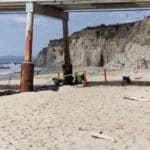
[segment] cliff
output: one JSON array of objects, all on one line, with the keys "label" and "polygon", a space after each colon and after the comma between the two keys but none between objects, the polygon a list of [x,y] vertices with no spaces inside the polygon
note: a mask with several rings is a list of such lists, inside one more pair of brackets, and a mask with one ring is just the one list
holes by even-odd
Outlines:
[{"label": "cliff", "polygon": [[[72,63],[75,66],[106,66],[111,68],[114,67],[119,67],[140,68],[146,68],[150,67],[150,18],[148,17],[144,19],[144,20],[132,23],[113,25],[105,26],[107,25],[102,25],[94,27],[89,27],[82,30],[71,35],[69,39],[70,41],[70,48]],[[63,43],[62,38],[58,40],[54,40],[50,41],[48,47],[43,49],[36,58],[35,63],[38,66],[46,66],[50,67],[55,66],[61,66],[63,63]]]}]

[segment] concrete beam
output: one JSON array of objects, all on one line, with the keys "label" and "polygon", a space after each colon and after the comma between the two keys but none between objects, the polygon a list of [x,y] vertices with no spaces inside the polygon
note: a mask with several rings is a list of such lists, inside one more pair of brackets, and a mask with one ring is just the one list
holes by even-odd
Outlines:
[{"label": "concrete beam", "polygon": [[[82,10],[105,9],[114,9],[139,8],[150,8],[150,0],[0,0],[0,11],[14,11],[12,10],[17,11],[24,10],[25,6],[27,2],[35,2],[39,4],[40,5],[50,6],[51,8],[55,8],[67,11],[72,10]],[[47,14],[47,12],[44,13]]]},{"label": "concrete beam", "polygon": [[35,3],[27,3],[26,8],[26,12],[32,12],[36,14],[43,15],[56,18],[59,19],[69,19],[67,18],[66,17],[66,16],[63,10],[56,8],[54,8],[50,6],[46,5],[42,5]]},{"label": "concrete beam", "polygon": [[79,3],[85,3],[83,4],[88,3],[117,3],[115,2],[119,3],[117,2],[122,3],[126,3],[124,2],[128,3],[132,2],[136,3],[143,2],[150,2],[150,0],[1,0],[1,3],[12,3],[16,2],[15,3],[19,2],[19,3],[23,2],[21,3],[25,2],[23,3],[30,2],[35,2],[50,3],[60,3],[58,4],[62,3],[60,4],[68,3],[72,4]]}]

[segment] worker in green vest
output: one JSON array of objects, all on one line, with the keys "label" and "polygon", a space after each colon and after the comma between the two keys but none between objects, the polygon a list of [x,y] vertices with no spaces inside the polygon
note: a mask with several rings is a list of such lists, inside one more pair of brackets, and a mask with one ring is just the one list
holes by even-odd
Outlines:
[{"label": "worker in green vest", "polygon": [[76,84],[82,84],[82,75],[81,75],[77,72],[75,72],[75,77],[74,84],[78,85]]}]

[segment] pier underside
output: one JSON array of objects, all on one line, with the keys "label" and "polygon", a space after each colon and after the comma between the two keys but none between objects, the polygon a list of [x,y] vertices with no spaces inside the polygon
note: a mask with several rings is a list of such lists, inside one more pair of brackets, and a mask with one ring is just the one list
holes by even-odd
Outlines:
[{"label": "pier underside", "polygon": [[0,5],[0,10],[3,11],[24,11],[26,7],[26,3],[29,2],[35,2],[41,5],[46,6],[52,7],[66,11],[75,10],[84,10],[101,9],[114,9],[139,8],[149,8],[150,6],[150,0],[1,0]]}]

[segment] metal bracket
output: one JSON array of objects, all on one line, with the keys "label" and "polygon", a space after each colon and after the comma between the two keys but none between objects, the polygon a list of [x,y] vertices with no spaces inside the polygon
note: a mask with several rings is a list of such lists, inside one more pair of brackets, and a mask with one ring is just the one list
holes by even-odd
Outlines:
[{"label": "metal bracket", "polygon": [[34,3],[30,2],[26,3],[26,12],[27,12],[29,13],[34,12]]}]

